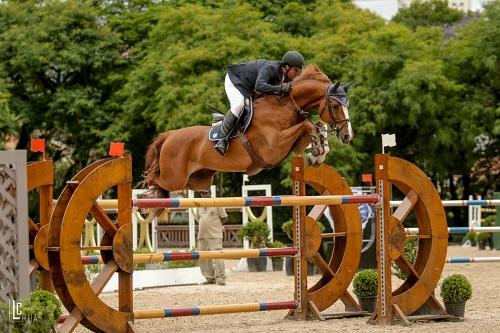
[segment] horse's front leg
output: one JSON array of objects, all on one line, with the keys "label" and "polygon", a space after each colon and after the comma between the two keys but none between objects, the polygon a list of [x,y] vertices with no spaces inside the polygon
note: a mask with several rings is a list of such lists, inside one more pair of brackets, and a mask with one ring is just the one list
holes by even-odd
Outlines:
[{"label": "horse's front leg", "polygon": [[323,163],[330,149],[329,147],[327,125],[320,122],[316,125],[319,129],[319,136],[318,134],[319,141],[314,144],[313,140],[313,146],[312,153],[306,155],[306,165],[318,165]]},{"label": "horse's front leg", "polygon": [[282,149],[282,154],[287,155],[291,151],[297,154],[301,154],[307,147],[311,142],[312,138],[317,138],[317,134],[315,126],[311,121],[307,120],[285,130],[280,133],[280,145]]}]

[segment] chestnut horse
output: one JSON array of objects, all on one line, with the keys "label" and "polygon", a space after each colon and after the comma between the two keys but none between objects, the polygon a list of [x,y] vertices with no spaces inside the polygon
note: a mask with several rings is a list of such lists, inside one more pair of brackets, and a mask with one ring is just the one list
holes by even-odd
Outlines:
[{"label": "chestnut horse", "polygon": [[[328,77],[315,65],[309,65],[303,70],[302,74],[293,81],[291,95],[287,96],[266,95],[254,101],[254,115],[251,125],[245,134],[258,157],[270,166],[278,165],[292,151],[298,154],[303,152],[317,134],[317,126],[307,118],[311,110],[318,110],[320,118],[332,128],[341,142],[345,144],[349,143],[353,135],[348,113],[348,100],[346,92],[350,85],[332,84]],[[208,140],[209,126],[193,126],[161,133],[149,146],[146,155],[146,170],[143,184],[151,190],[149,196],[161,197],[165,195],[165,191],[173,191],[185,189],[202,190],[209,188],[217,171],[228,172],[247,172],[252,164],[252,159],[238,138],[232,139],[228,150],[223,157],[214,148],[214,143]]]}]

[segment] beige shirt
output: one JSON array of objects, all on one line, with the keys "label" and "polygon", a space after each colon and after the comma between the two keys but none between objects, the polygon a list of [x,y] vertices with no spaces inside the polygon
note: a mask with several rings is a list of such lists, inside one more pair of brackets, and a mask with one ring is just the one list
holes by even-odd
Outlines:
[{"label": "beige shirt", "polygon": [[227,214],[224,208],[219,208],[211,207],[209,208],[201,207],[197,209],[195,216],[199,223],[198,239],[204,239],[211,238],[222,239],[223,237],[222,222],[221,218],[227,217]]}]

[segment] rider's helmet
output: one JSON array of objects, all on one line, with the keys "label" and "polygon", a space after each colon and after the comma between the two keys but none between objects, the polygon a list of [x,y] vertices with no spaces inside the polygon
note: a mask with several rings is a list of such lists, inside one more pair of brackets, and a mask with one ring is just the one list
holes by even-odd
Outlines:
[{"label": "rider's helmet", "polygon": [[296,51],[288,51],[283,55],[282,60],[283,65],[287,64],[296,67],[300,69],[304,66],[304,58],[302,54]]}]

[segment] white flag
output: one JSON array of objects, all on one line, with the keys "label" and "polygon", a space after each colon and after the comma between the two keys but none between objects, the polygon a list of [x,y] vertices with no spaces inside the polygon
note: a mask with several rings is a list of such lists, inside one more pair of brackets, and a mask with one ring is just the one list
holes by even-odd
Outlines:
[{"label": "white flag", "polygon": [[382,146],[385,147],[392,147],[396,146],[396,135],[394,134],[382,134]]}]

